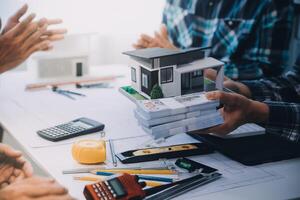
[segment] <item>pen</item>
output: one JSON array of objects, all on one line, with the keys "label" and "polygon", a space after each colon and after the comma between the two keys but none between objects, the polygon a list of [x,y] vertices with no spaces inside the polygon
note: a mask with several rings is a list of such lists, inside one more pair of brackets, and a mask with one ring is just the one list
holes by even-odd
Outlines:
[{"label": "pen", "polygon": [[[173,179],[171,178],[160,177],[152,176],[137,175],[140,179],[147,180],[156,181],[165,182],[169,182],[169,183],[173,182]],[[115,174],[114,173],[108,172],[96,172],[96,175],[106,176],[110,176]]]},{"label": "pen", "polygon": [[109,142],[111,153],[113,165],[116,167],[117,166],[117,162],[114,149],[113,141],[110,139],[109,138]]},{"label": "pen", "polygon": [[178,174],[175,171],[167,169],[162,170],[156,169],[147,169],[149,170],[143,169],[100,169],[98,170],[92,170],[91,172],[92,174],[96,174],[98,172],[103,172],[120,173],[137,174],[160,174],[171,175]]}]

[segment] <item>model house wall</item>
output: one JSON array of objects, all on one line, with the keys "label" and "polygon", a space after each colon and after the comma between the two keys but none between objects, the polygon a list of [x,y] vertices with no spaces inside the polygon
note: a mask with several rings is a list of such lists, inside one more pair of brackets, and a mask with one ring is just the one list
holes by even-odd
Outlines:
[{"label": "model house wall", "polygon": [[132,88],[136,90],[137,91],[141,91],[140,82],[141,84],[141,79],[140,75],[141,73],[140,68],[140,64],[137,62],[133,60],[131,61],[129,67],[130,65],[131,77],[131,84]]},{"label": "model house wall", "polygon": [[[172,65],[174,66],[167,66],[159,69],[159,84],[162,90],[165,97],[177,96],[180,92],[180,87],[179,81],[180,83],[180,77],[176,71],[176,65]],[[170,73],[168,72],[172,71],[172,78],[169,80],[167,80],[165,73]],[[162,75],[166,77],[163,78],[161,77]],[[161,72],[164,71],[166,72]]]}]

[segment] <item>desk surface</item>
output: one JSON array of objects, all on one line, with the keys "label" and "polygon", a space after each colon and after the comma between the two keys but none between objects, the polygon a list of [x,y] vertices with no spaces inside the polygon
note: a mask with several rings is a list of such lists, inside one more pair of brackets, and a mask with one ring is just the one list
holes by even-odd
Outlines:
[{"label": "desk surface", "polygon": [[[117,81],[114,89],[98,89],[80,90],[88,97],[74,101],[60,95],[55,94],[47,90],[32,92],[24,91],[25,84],[34,82],[36,80],[27,72],[11,72],[3,74],[0,78],[0,121],[5,130],[18,142],[39,167],[43,169],[46,173],[55,178],[62,184],[68,188],[71,194],[79,199],[84,199],[82,193],[85,182],[74,181],[70,175],[63,175],[61,170],[82,167],[73,160],[70,153],[72,141],[63,142],[58,145],[54,145],[39,138],[36,134],[37,130],[72,120],[79,117],[85,116],[103,122],[106,126],[106,135],[105,139],[112,139],[128,137],[142,136],[145,134],[139,126],[134,118],[133,110],[135,105],[118,92],[118,87],[124,85],[129,84],[129,76],[130,70],[124,66],[105,66],[92,70],[93,74],[109,75],[114,74],[125,76]],[[247,183],[240,185],[233,186],[229,189],[220,190],[216,192],[209,192],[202,194],[201,199],[283,199],[300,197],[300,192],[299,188],[300,182],[300,158],[291,160],[262,165],[253,168],[249,167],[245,168],[247,170],[259,170],[264,173],[276,177],[267,181],[262,180],[255,184]],[[179,198],[197,199],[198,196],[192,192]],[[227,168],[225,179],[230,179],[230,168]],[[235,165],[229,165],[230,160],[222,161],[224,165],[237,167]],[[83,136],[86,138],[99,138],[98,134],[89,136]],[[137,146],[141,140],[134,140]],[[214,183],[210,183],[207,187],[212,187]],[[144,136],[143,139],[147,139],[149,136]],[[120,143],[120,146],[127,145]]]}]

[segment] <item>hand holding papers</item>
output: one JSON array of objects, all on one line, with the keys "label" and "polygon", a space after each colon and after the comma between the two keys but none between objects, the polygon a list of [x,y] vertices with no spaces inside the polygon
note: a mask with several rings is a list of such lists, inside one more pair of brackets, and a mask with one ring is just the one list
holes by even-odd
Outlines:
[{"label": "hand holding papers", "polygon": [[135,115],[139,123],[146,132],[150,134],[156,139],[169,136],[180,133],[202,129],[218,125],[223,123],[223,119],[219,111],[216,109],[219,105],[219,101],[211,101],[206,98],[204,93],[195,93],[187,95],[161,99],[149,100],[141,100],[137,101],[137,108],[135,111]]}]

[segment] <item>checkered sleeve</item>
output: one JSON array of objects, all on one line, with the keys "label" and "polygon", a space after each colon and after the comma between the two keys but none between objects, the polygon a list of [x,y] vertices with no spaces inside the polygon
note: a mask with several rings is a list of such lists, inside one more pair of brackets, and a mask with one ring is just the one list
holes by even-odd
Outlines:
[{"label": "checkered sleeve", "polygon": [[269,78],[265,78],[260,80],[252,81],[243,81],[244,84],[248,86],[252,94],[252,98],[255,100],[265,102],[269,107],[269,119],[265,126],[269,133],[276,134],[289,140],[295,142],[300,142],[300,75],[300,56],[299,56],[295,65],[294,68],[283,75],[278,77]]},{"label": "checkered sleeve", "polygon": [[296,65],[293,70],[289,71],[281,76],[250,81],[242,81],[249,89],[252,95],[251,95],[253,100],[262,101],[271,101],[296,103],[300,103],[300,73],[299,66]]},{"label": "checkered sleeve", "polygon": [[[255,20],[255,25],[249,38],[239,45],[239,49],[232,56],[231,61],[225,65],[227,70],[226,75],[232,78],[236,78],[242,80],[256,79],[263,76],[273,76],[280,75],[283,71],[287,64],[289,47],[289,43],[291,36],[293,21],[293,9],[290,1],[275,0],[267,4],[264,10]],[[238,72],[234,71],[236,68]]]},{"label": "checkered sleeve", "polygon": [[288,140],[295,142],[300,142],[300,104],[292,103],[276,102],[267,101],[263,102],[266,103],[269,107],[269,119],[267,123],[265,125],[267,132],[278,135]]}]

